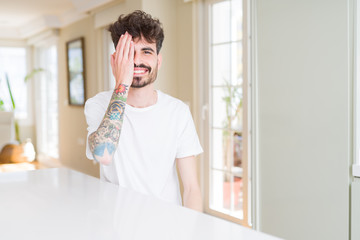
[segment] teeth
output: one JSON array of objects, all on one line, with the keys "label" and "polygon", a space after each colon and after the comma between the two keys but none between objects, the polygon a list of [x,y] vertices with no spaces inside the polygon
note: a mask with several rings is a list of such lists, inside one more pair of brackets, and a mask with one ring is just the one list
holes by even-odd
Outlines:
[{"label": "teeth", "polygon": [[134,73],[140,74],[141,73],[145,73],[145,71],[143,70],[135,70]]}]

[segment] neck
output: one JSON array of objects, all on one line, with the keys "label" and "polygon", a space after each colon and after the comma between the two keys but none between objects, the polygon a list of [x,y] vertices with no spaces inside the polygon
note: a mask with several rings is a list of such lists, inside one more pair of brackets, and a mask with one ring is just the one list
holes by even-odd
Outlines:
[{"label": "neck", "polygon": [[142,88],[130,88],[129,92],[128,93],[127,101],[126,103],[131,106],[137,108],[144,108],[156,104],[157,100],[157,95],[154,89],[153,83],[148,85]]}]

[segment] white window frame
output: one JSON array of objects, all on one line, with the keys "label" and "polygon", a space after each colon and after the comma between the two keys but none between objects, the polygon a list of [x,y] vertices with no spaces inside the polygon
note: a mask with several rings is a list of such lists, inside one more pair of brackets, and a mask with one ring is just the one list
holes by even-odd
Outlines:
[{"label": "white window frame", "polygon": [[[58,30],[49,30],[40,35],[35,37],[28,40],[28,44],[32,46],[34,50],[33,55],[34,55],[33,60],[34,58],[33,66],[36,68],[42,67],[40,65],[40,52],[44,48],[48,48],[52,46],[56,46],[57,57],[59,55],[58,38],[58,34],[59,34]],[[49,156],[47,152],[43,152],[39,151],[41,136],[43,130],[41,126],[41,117],[42,113],[40,108],[37,106],[41,106],[37,103],[33,111],[36,113],[36,127],[37,143],[38,161],[47,166],[52,167],[57,167],[61,166],[59,159],[59,151],[57,157],[57,158],[53,156]],[[40,88],[39,83],[40,85],[39,76],[38,75],[33,78],[35,88],[34,92],[36,95],[35,101],[40,101],[41,99],[39,98],[40,94],[38,92]],[[58,152],[59,150],[59,137],[60,133],[58,132]],[[58,113],[59,111],[59,100],[58,102]],[[56,80],[59,86],[59,79]],[[59,99],[59,91],[57,88],[58,94]],[[59,132],[59,124],[58,126],[58,130]],[[46,73],[39,73],[44,74]]]},{"label": "white window frame", "polygon": [[353,42],[352,45],[354,51],[349,51],[355,53],[352,57],[353,67],[352,71],[353,73],[353,106],[354,112],[353,116],[354,124],[353,128],[355,133],[353,140],[354,144],[354,148],[353,154],[354,158],[352,170],[354,177],[360,177],[360,116],[360,109],[359,111],[360,103],[360,66],[357,65],[360,64],[360,13],[360,5],[359,0],[353,0],[353,10],[350,14],[350,18],[354,20],[349,22],[352,23],[353,35],[351,38]]},{"label": "white window frame", "polygon": [[[204,186],[205,190],[204,199],[205,212],[209,214],[229,220],[247,227],[251,227],[255,229],[259,229],[258,210],[259,208],[257,180],[258,176],[257,157],[258,159],[257,148],[258,144],[257,139],[257,108],[256,69],[256,62],[254,56],[256,56],[255,42],[250,33],[255,33],[255,27],[254,23],[255,19],[255,1],[249,0],[244,0],[244,7],[251,16],[245,16],[248,20],[245,31],[249,34],[244,33],[244,38],[248,44],[243,48],[243,54],[247,56],[250,61],[244,68],[244,75],[247,74],[247,84],[244,80],[244,99],[251,101],[246,103],[247,119],[244,119],[244,124],[247,124],[247,143],[251,145],[244,151],[244,155],[251,160],[251,171],[247,171],[251,176],[251,198],[251,208],[250,213],[244,213],[244,217],[242,220],[220,212],[210,209],[210,160],[211,156],[209,151],[205,151],[203,164]],[[206,1],[197,5],[198,13],[197,26],[199,31],[197,44],[200,46],[197,54],[199,54],[199,71],[198,76],[201,80],[199,89],[206,89],[205,91],[201,90],[200,95],[202,99],[202,108],[201,115],[204,122],[203,126],[207,126],[201,129],[200,135],[206,149],[210,149],[210,125],[209,102],[210,98],[207,89],[210,89],[209,82],[210,73],[209,69],[210,63],[209,48],[210,50],[210,33],[208,27],[203,26],[209,26],[208,12],[210,4],[222,1],[220,0],[204,0]],[[251,225],[247,223],[249,218],[251,219]],[[244,203],[244,209],[248,207]],[[244,178],[249,176],[243,176]]]}]

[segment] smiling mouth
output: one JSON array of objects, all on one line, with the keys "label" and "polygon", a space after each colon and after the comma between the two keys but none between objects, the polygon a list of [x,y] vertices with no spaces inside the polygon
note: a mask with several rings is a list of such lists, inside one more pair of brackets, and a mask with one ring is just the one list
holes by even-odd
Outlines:
[{"label": "smiling mouth", "polygon": [[134,64],[134,76],[140,76],[148,74],[151,70],[151,68],[150,67],[145,65],[146,64],[140,64],[138,65]]},{"label": "smiling mouth", "polygon": [[134,68],[134,75],[143,75],[147,73],[148,71],[148,69],[142,68]]}]

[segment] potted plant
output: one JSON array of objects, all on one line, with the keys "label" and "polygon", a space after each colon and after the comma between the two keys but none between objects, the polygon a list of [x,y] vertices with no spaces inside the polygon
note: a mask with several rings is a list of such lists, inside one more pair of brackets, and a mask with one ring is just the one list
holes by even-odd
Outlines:
[{"label": "potted plant", "polygon": [[[2,149],[0,153],[0,163],[15,163],[29,161],[33,161],[35,157],[35,151],[30,139],[27,139],[25,143],[21,144],[19,124],[17,119],[15,117],[14,121],[15,135],[15,139],[18,144],[6,144]],[[16,106],[14,98],[12,92],[9,79],[7,73],[5,73],[5,79],[10,98],[11,102],[11,110],[15,113]],[[35,69],[25,76],[24,81],[26,82],[34,77],[34,75],[44,70],[40,68],[39,69]],[[0,111],[5,111],[5,105],[3,99],[0,98]]]},{"label": "potted plant", "polygon": [[[222,99],[225,103],[226,111],[226,117],[223,121],[223,156],[224,166],[227,171],[231,171],[235,165],[236,166],[241,167],[241,144],[242,134],[240,129],[233,130],[234,126],[231,125],[238,117],[242,110],[242,97],[240,92],[241,88],[232,87],[230,83],[225,80],[226,85],[224,95]],[[242,181],[242,177],[233,177],[233,187],[231,190],[231,178],[227,173],[224,177],[223,190],[223,199],[224,207],[230,207],[230,201],[231,191],[235,192],[234,193],[234,205],[238,205],[238,196],[241,189]]]}]

